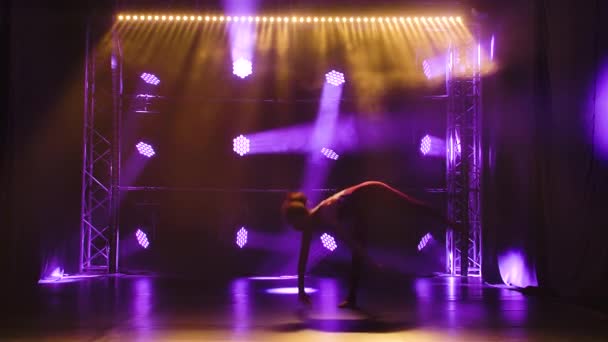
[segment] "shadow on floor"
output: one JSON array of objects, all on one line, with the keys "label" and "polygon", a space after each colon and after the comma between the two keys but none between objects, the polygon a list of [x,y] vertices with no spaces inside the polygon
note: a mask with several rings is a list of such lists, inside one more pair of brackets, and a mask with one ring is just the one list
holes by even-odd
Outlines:
[{"label": "shadow on floor", "polygon": [[414,328],[414,324],[403,321],[387,321],[371,318],[364,318],[362,319],[310,319],[300,322],[287,323],[274,326],[270,330],[277,332],[296,332],[302,330],[315,330],[325,332],[337,332],[382,333],[402,331]]}]

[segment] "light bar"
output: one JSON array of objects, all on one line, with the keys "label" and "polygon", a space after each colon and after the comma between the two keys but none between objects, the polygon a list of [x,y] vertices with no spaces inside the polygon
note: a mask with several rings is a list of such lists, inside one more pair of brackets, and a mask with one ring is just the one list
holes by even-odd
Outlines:
[{"label": "light bar", "polygon": [[414,17],[410,16],[374,16],[370,17],[366,16],[337,16],[333,17],[325,16],[267,16],[260,15],[252,16],[235,16],[212,14],[160,14],[156,13],[152,14],[124,13],[116,16],[117,21],[125,22],[222,22],[239,24],[268,23],[281,23],[314,24],[323,23],[342,24],[346,23],[353,24],[365,24],[402,23],[423,22],[450,24],[454,25],[463,23],[462,17],[458,16],[418,16]]}]

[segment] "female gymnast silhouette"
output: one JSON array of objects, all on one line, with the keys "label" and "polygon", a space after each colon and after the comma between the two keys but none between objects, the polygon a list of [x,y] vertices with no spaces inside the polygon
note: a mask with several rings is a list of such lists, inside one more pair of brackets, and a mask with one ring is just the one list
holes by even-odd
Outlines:
[{"label": "female gymnast silhouette", "polygon": [[395,189],[384,183],[376,181],[368,181],[345,189],[323,200],[315,207],[309,210],[306,205],[307,197],[301,192],[289,193],[282,206],[282,214],[288,224],[302,233],[298,267],[298,284],[299,300],[305,303],[310,303],[310,298],[304,291],[304,277],[313,233],[323,231],[330,232],[349,247],[352,253],[351,269],[348,296],[339,306],[345,308],[352,308],[357,306],[357,294],[362,266],[364,262],[376,265],[366,252],[367,240],[368,235],[380,216],[385,217],[418,218],[424,217],[436,219],[450,228],[461,231],[456,224],[452,223],[442,214],[423,202],[415,199]]}]

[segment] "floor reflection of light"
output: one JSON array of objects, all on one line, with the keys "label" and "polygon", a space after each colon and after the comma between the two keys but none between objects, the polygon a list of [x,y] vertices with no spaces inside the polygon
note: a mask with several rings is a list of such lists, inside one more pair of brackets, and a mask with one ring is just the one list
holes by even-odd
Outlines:
[{"label": "floor reflection of light", "polygon": [[[282,287],[278,288],[271,288],[266,290],[265,292],[271,294],[298,294],[298,288],[296,287]],[[307,287],[305,290],[306,293],[313,293],[317,292],[317,289]]]},{"label": "floor reflection of light", "polygon": [[337,283],[335,279],[321,279],[319,282],[319,288],[321,289],[320,302],[322,311],[327,313],[336,311],[337,305],[338,294],[337,287]]},{"label": "floor reflection of light", "polygon": [[251,318],[250,315],[249,290],[249,283],[247,279],[237,279],[231,284],[231,289],[233,316],[233,331],[236,333],[240,333],[247,330],[249,327]]},{"label": "floor reflection of light", "polygon": [[520,292],[503,286],[499,291],[500,312],[504,320],[516,326],[523,325],[526,321],[528,314],[528,303],[524,295]]},{"label": "floor reflection of light", "polygon": [[427,278],[419,278],[415,280],[414,285],[415,292],[418,299],[432,299],[431,292],[431,280]]},{"label": "floor reflection of light", "polygon": [[150,329],[151,329],[152,294],[152,279],[145,277],[134,279],[133,285],[132,300],[131,298],[132,308],[132,318],[134,326],[140,333],[144,333]]},{"label": "floor reflection of light", "polygon": [[448,300],[452,300],[456,299],[456,295],[455,292],[456,290],[455,277],[448,277],[447,280],[447,290]]},{"label": "floor reflection of light", "polygon": [[54,284],[71,283],[80,281],[84,279],[102,277],[106,276],[104,275],[83,275],[65,276],[65,274],[62,278],[58,279],[40,279],[37,284]]}]

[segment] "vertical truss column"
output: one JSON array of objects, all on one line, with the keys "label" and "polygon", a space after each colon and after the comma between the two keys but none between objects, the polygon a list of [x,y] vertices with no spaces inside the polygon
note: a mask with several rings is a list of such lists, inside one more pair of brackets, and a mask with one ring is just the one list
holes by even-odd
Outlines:
[{"label": "vertical truss column", "polygon": [[115,80],[117,76],[111,69],[115,54],[113,44],[103,41],[97,46],[92,46],[91,37],[96,27],[94,19],[90,19],[87,24],[85,48],[83,145],[83,160],[81,202],[81,234],[79,272],[115,272],[111,260],[117,253],[118,240],[116,234],[118,230],[117,224],[118,196],[118,168],[116,163],[120,152],[120,145],[116,143],[119,136],[117,128],[117,108],[120,109],[120,102],[117,103]]},{"label": "vertical truss column", "polygon": [[459,224],[465,229],[465,233],[461,235],[448,232],[446,239],[446,252],[447,272],[454,275],[481,276],[482,256],[481,244],[482,240],[480,189],[481,165],[481,139],[480,135],[481,103],[481,87],[479,45],[457,49],[451,49],[447,82],[448,106],[447,110],[446,157],[446,172],[448,217]]},{"label": "vertical truss column", "polygon": [[112,129],[113,144],[112,149],[111,190],[110,225],[110,239],[109,272],[114,273],[118,272],[119,258],[120,224],[119,224],[121,192],[120,185],[121,164],[122,106],[122,95],[123,91],[122,76],[122,50],[120,41],[116,32],[113,32],[112,39],[112,47],[110,60],[111,70],[112,116],[113,120]]}]

